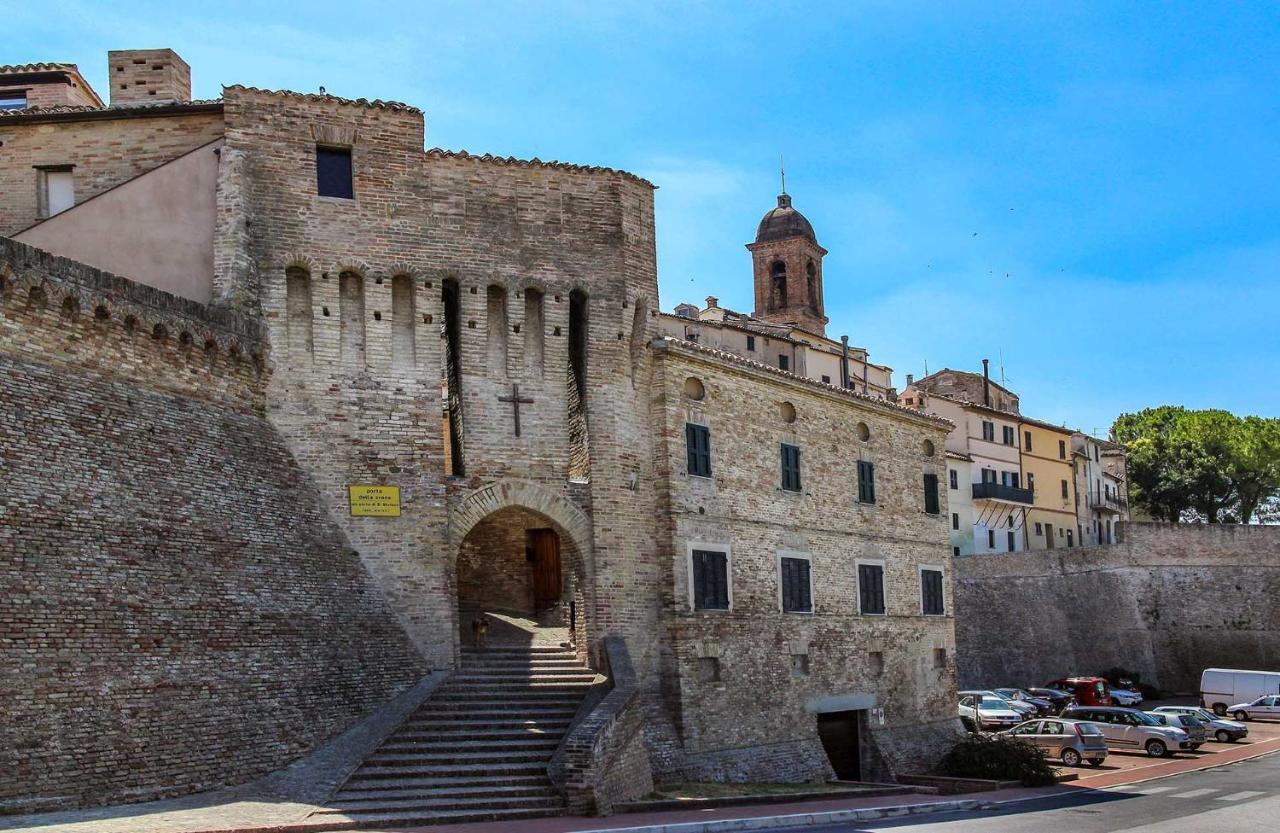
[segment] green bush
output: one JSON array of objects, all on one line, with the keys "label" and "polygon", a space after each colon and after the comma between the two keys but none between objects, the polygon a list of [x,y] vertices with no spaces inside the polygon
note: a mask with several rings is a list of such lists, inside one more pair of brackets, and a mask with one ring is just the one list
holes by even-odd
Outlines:
[{"label": "green bush", "polygon": [[941,761],[938,768],[939,774],[954,777],[1009,781],[1016,780],[1027,786],[1042,786],[1055,783],[1055,775],[1043,751],[1034,745],[1013,738],[971,735],[960,738]]}]

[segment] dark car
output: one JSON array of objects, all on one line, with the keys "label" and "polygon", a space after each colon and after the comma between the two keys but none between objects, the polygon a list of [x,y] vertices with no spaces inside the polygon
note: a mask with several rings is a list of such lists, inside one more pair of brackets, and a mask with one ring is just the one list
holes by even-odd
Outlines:
[{"label": "dark car", "polygon": [[1062,710],[1075,704],[1075,699],[1070,693],[1058,689],[1048,688],[1030,688],[1025,690],[1035,697],[1049,701],[1053,706],[1055,714],[1060,714]]},{"label": "dark car", "polygon": [[1052,703],[1045,699],[1036,697],[1024,689],[1014,688],[995,688],[995,692],[1002,697],[1022,702],[1029,703],[1035,707],[1037,716],[1050,716],[1056,713]]}]

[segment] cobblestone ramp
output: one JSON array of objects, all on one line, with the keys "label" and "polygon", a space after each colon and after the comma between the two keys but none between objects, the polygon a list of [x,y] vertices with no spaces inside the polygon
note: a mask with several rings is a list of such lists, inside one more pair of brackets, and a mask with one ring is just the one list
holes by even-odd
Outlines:
[{"label": "cobblestone ramp", "polygon": [[542,817],[563,813],[563,799],[548,777],[547,766],[596,674],[581,663],[571,648],[543,645],[497,645],[485,648],[464,647],[460,672],[423,704],[352,775],[328,803],[328,808],[313,815],[308,822],[332,822],[335,830]]}]

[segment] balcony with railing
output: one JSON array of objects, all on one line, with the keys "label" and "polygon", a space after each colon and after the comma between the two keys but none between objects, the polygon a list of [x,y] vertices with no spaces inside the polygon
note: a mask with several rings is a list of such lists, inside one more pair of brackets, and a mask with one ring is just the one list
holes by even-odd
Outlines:
[{"label": "balcony with railing", "polygon": [[1031,505],[1033,501],[1033,490],[994,482],[972,483],[972,496],[974,500],[984,500],[996,502],[1023,505]]},{"label": "balcony with railing", "polygon": [[1103,491],[1101,492],[1090,490],[1087,497],[1089,507],[1094,510],[1119,514],[1124,513],[1128,503],[1116,493]]}]

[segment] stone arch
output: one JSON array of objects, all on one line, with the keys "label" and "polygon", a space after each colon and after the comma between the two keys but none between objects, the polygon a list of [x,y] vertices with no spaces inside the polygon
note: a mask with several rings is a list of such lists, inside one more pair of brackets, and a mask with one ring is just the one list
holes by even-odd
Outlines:
[{"label": "stone arch", "polygon": [[450,558],[456,560],[469,534],[483,521],[509,509],[521,510],[545,518],[567,539],[565,543],[577,556],[570,556],[570,567],[578,583],[581,609],[578,613],[579,647],[584,649],[594,633],[595,587],[595,569],[592,522],[589,516],[569,499],[546,486],[534,482],[512,478],[504,478],[470,492],[450,510],[448,521],[448,542]]},{"label": "stone arch", "polygon": [[318,263],[315,259],[304,253],[296,252],[287,256],[283,262],[283,272],[292,269],[302,269],[312,274],[317,274],[321,271]]}]

